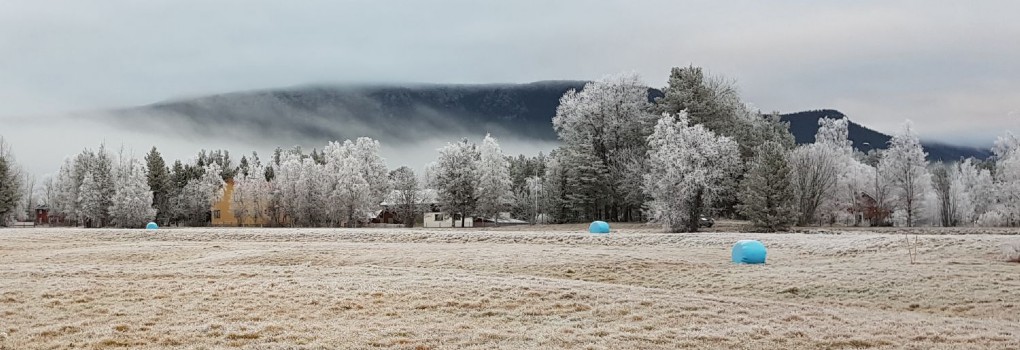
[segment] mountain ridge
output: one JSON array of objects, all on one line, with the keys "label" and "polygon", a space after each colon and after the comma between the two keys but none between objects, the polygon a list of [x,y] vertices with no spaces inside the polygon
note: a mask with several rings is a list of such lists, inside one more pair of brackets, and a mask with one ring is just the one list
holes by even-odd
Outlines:
[{"label": "mountain ridge", "polygon": [[[253,132],[262,137],[279,137],[298,140],[310,138],[317,141],[369,136],[385,142],[412,143],[423,138],[450,137],[490,133],[540,141],[556,141],[557,137],[551,123],[561,96],[570,89],[581,89],[586,82],[574,80],[546,80],[520,84],[442,84],[420,83],[396,84],[304,85],[285,88],[242,91],[163,101],[141,106],[116,110],[112,114],[117,121],[141,122],[145,117],[187,132],[203,134]],[[850,118],[833,108],[781,114],[781,120],[788,122],[798,144],[813,142],[820,118]],[[922,141],[930,160],[957,160],[963,157],[987,158],[991,153],[988,149],[951,145],[938,142]],[[887,146],[890,136],[850,121],[850,138],[855,147],[864,151]],[[661,91],[650,87],[650,100],[662,95]]]}]

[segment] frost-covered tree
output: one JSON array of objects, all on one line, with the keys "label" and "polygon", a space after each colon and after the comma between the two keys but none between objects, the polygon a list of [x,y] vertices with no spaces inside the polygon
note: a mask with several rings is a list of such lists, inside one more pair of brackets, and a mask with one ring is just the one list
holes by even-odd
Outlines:
[{"label": "frost-covered tree", "polygon": [[274,214],[280,222],[285,222],[289,225],[298,225],[297,219],[305,215],[300,212],[299,203],[299,198],[302,193],[302,189],[298,186],[301,175],[303,158],[302,154],[295,151],[286,151],[281,153],[276,157],[277,161],[275,166],[273,183],[274,192],[272,201],[275,202],[278,212]]},{"label": "frost-covered tree", "polygon": [[674,67],[671,71],[667,87],[663,89],[664,96],[656,100],[656,110],[661,113],[673,113],[686,112],[692,125],[701,124],[718,135],[730,137],[739,144],[742,159],[748,160],[752,157],[755,146],[771,140],[792,148],[794,140],[788,129],[788,125],[779,121],[777,114],[766,118],[742,102],[736,87],[732,81],[707,75],[700,67]]},{"label": "frost-covered tree", "polygon": [[[992,210],[997,214],[991,214],[1002,218],[998,221],[1007,226],[1015,226],[1020,225],[1020,138],[1009,132],[1004,136],[1000,137],[996,142],[993,151],[996,161],[994,178],[997,195],[996,204]],[[984,220],[989,223],[993,220]]]},{"label": "frost-covered tree", "polygon": [[153,206],[153,193],[149,187],[146,166],[137,160],[132,159],[118,165],[115,171],[115,191],[109,211],[112,223],[119,227],[142,227],[155,218],[157,210]]},{"label": "frost-covered tree", "polygon": [[67,158],[64,163],[60,168],[54,181],[53,199],[50,205],[50,215],[55,217],[62,216],[67,223],[76,223],[78,210],[77,192],[80,185],[76,185],[75,168],[75,161],[71,158]]},{"label": "frost-covered tree", "polygon": [[864,155],[856,153],[849,138],[848,120],[844,118],[821,118],[819,122],[819,128],[815,137],[815,144],[828,149],[828,152],[818,152],[833,157],[836,170],[836,181],[832,189],[832,193],[823,196],[816,210],[815,218],[809,218],[811,222],[817,221],[830,224],[840,222],[857,225],[864,209],[861,195],[869,190],[872,184],[871,179],[875,175],[875,170],[861,161]]},{"label": "frost-covered tree", "polygon": [[900,212],[906,226],[913,227],[918,220],[919,209],[923,207],[926,192],[930,187],[930,176],[927,170],[926,154],[921,147],[919,139],[913,131],[911,122],[907,121],[899,132],[895,134],[889,142],[889,148],[884,152],[879,164],[883,174],[893,190],[894,200],[896,211]]},{"label": "frost-covered tree", "polygon": [[510,175],[512,183],[512,191],[518,191],[525,188],[527,178],[543,175],[545,171],[545,165],[547,160],[547,156],[540,152],[537,156],[532,157],[528,157],[522,154],[515,157],[506,157],[509,163]]},{"label": "frost-covered tree", "polygon": [[731,138],[718,136],[701,125],[689,126],[686,113],[680,113],[676,115],[665,114],[660,118],[648,140],[649,172],[645,177],[645,191],[652,200],[649,204],[652,214],[652,220],[662,224],[663,228],[669,232],[697,232],[700,216],[704,213],[717,201],[719,194],[728,191],[734,184],[734,178],[740,167],[738,146]]},{"label": "frost-covered tree", "polygon": [[106,201],[100,183],[96,180],[96,176],[91,171],[87,171],[84,175],[82,182],[78,191],[79,215],[83,221],[84,227],[99,227],[106,213],[107,207],[104,207]]},{"label": "frost-covered tree", "polygon": [[320,157],[323,159],[325,172],[324,180],[327,184],[324,188],[327,194],[325,200],[329,205],[330,209],[327,214],[331,220],[330,225],[338,224],[342,222],[349,226],[353,226],[367,219],[368,214],[378,208],[389,193],[390,186],[388,173],[383,160],[379,155],[379,142],[365,137],[353,141],[349,140],[342,142],[330,142],[323,150]]},{"label": "frost-covered tree", "polygon": [[418,205],[421,200],[420,196],[421,188],[418,179],[413,170],[405,166],[402,166],[390,172],[389,177],[392,190],[390,203],[394,208],[397,214],[406,227],[413,227],[415,222],[415,215],[417,211]]},{"label": "frost-covered tree", "polygon": [[177,212],[179,212],[183,221],[191,225],[202,225],[206,224],[213,205],[223,197],[225,183],[222,178],[222,170],[218,164],[214,163],[200,167],[201,175],[197,178],[189,180],[176,197],[174,203]]},{"label": "frost-covered tree", "polygon": [[569,209],[567,206],[569,193],[568,194],[569,186],[568,173],[564,167],[561,160],[561,152],[554,151],[549,157],[547,161],[544,174],[542,176],[542,192],[541,196],[542,200],[540,205],[543,210],[539,215],[546,214],[547,221],[560,223],[565,222],[570,218]]},{"label": "frost-covered tree", "polygon": [[953,187],[953,168],[941,163],[931,164],[931,185],[932,185],[935,209],[935,217],[940,225],[944,227],[957,226],[959,217],[958,208],[959,203],[958,192]]},{"label": "frost-covered tree", "polygon": [[234,196],[232,199],[231,208],[238,219],[240,225],[243,225],[246,219],[250,218],[252,222],[263,222],[268,219],[268,215],[267,211],[272,187],[270,183],[265,177],[265,171],[256,154],[253,153],[252,160],[247,162],[248,165],[242,173],[241,169],[235,176],[234,191]]},{"label": "frost-covered tree", "polygon": [[348,148],[351,155],[355,158],[352,164],[357,166],[362,177],[369,185],[371,208],[377,207],[385,198],[390,193],[389,189],[388,170],[386,166],[385,161],[380,154],[380,143],[376,140],[365,137],[361,137],[352,142],[350,141],[345,141],[345,148]]},{"label": "frost-covered tree", "polygon": [[790,180],[790,169],[786,147],[776,142],[770,141],[757,147],[755,155],[750,164],[741,185],[740,199],[742,204],[738,207],[741,213],[748,218],[757,229],[772,232],[786,230],[797,221],[797,209],[793,186]]},{"label": "frost-covered tree", "polygon": [[478,161],[480,157],[477,147],[465,139],[456,143],[449,143],[439,150],[440,155],[435,170],[435,187],[438,192],[440,205],[446,213],[452,216],[459,215],[462,227],[466,221],[466,217],[474,214],[477,207],[478,196],[477,191],[479,179]]},{"label": "frost-covered tree", "polygon": [[835,195],[840,171],[840,152],[824,144],[817,143],[799,146],[793,150],[790,156],[791,178],[799,214],[798,225],[806,225],[818,222],[818,210]]},{"label": "frost-covered tree", "polygon": [[[234,178],[227,182],[228,186],[232,184],[230,209],[237,222],[237,226],[243,226],[251,215],[249,215],[251,210],[251,196],[246,185],[250,181],[249,172],[250,169],[246,167],[239,167],[238,173],[234,175]],[[260,173],[257,177],[262,177]]]},{"label": "frost-covered tree", "polygon": [[569,185],[567,204],[579,219],[602,219],[617,220],[627,218],[631,212],[638,212],[643,204],[627,197],[620,187],[621,183],[642,183],[641,174],[625,171],[633,161],[643,161],[647,148],[646,140],[657,118],[652,110],[653,106],[649,101],[648,88],[636,75],[619,75],[589,83],[580,91],[570,90],[562,97],[553,121],[554,128],[563,143],[561,161],[568,173]]},{"label": "frost-covered tree", "polygon": [[996,192],[991,173],[989,170],[978,168],[973,159],[968,158],[952,166],[952,182],[950,186],[957,200],[957,221],[965,225],[974,225],[983,214],[990,211],[995,203]]},{"label": "frost-covered tree", "polygon": [[336,203],[340,205],[338,215],[343,218],[348,227],[353,227],[366,218],[366,214],[378,206],[381,202],[377,201],[371,183],[365,179],[359,168],[363,166],[358,158],[347,157],[339,159],[338,171],[335,175],[336,186],[333,193]]},{"label": "frost-covered tree", "polygon": [[480,147],[478,167],[477,212],[485,217],[497,219],[500,212],[506,209],[511,200],[511,180],[509,170],[509,164],[496,139],[487,134]]},{"label": "frost-covered tree", "polygon": [[2,136],[0,136],[0,226],[5,226],[12,217],[17,212],[16,208],[22,197],[22,177],[20,169],[16,163],[14,158],[11,154],[11,149]]},{"label": "frost-covered tree", "polygon": [[114,167],[112,155],[106,149],[105,144],[100,144],[93,165],[90,170],[91,175],[93,176],[96,184],[96,189],[99,193],[99,204],[98,215],[93,222],[94,225],[103,226],[109,223],[110,219],[109,209],[113,206],[113,196],[115,192],[115,184],[113,168]]}]

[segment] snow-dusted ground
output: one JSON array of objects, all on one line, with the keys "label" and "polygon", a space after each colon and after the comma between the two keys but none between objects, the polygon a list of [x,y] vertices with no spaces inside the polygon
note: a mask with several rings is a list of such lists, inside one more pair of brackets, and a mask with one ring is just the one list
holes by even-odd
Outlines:
[{"label": "snow-dusted ground", "polygon": [[[1017,349],[1020,339],[1020,264],[1002,262],[999,256],[1001,245],[1020,241],[1020,236],[928,234],[919,238],[919,263],[910,265],[903,235],[861,232],[837,234],[756,234],[736,233],[662,234],[636,224],[603,238],[587,235],[574,226],[504,228],[486,231],[400,229],[163,229],[152,235],[141,230],[0,229],[0,349],[100,348],[239,348],[270,349],[392,348],[409,349],[474,348],[480,349],[585,348],[603,349],[746,348],[988,348]],[[742,266],[729,263],[729,246],[738,239],[761,239],[769,248],[768,265]]]}]

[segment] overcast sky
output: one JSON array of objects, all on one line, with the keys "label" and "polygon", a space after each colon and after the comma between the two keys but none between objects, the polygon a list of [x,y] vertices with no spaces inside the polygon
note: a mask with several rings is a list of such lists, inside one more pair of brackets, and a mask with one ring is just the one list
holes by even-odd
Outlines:
[{"label": "overcast sky", "polygon": [[624,71],[637,71],[651,86],[664,86],[670,67],[693,64],[737,81],[745,100],[762,109],[786,112],[823,108],[839,109],[861,124],[889,133],[907,118],[914,120],[923,138],[986,145],[1005,129],[1020,130],[1020,2],[1016,1],[505,1],[153,1],[72,1],[4,0],[0,9],[0,122],[19,117],[145,104],[165,99],[239,90],[339,82],[414,82],[465,83],[520,82],[555,79],[592,79]]}]

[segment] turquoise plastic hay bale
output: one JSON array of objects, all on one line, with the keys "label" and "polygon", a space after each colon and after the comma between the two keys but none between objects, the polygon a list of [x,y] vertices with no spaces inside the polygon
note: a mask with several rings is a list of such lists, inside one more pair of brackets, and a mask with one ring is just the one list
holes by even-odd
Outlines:
[{"label": "turquoise plastic hay bale", "polygon": [[734,263],[749,264],[764,264],[766,260],[767,251],[764,245],[760,242],[756,240],[741,240],[734,245],[732,251],[732,260]]},{"label": "turquoise plastic hay bale", "polygon": [[606,234],[610,233],[610,227],[608,223],[603,221],[593,221],[589,226],[589,232],[593,234]]},{"label": "turquoise plastic hay bale", "polygon": [[154,222],[149,222],[146,226],[146,230],[150,231],[154,231],[158,229],[158,225]]}]

